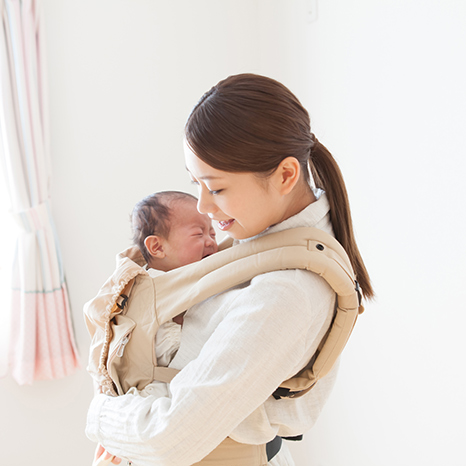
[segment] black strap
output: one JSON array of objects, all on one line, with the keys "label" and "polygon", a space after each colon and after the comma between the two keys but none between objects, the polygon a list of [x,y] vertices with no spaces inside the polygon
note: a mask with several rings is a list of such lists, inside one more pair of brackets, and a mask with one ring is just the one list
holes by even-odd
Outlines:
[{"label": "black strap", "polygon": [[303,440],[303,436],[301,433],[301,435],[286,437],[282,437],[282,439],[290,441],[301,441]]},{"label": "black strap", "polygon": [[266,449],[267,459],[269,463],[271,459],[277,455],[281,448],[282,443],[282,439],[290,441],[300,441],[303,439],[303,435],[299,435],[297,436],[283,437],[277,436],[271,441],[266,444]]},{"label": "black strap", "polygon": [[269,463],[271,459],[276,456],[276,455],[280,450],[282,443],[282,439],[280,436],[276,436],[275,438],[266,444],[266,449],[267,459]]}]

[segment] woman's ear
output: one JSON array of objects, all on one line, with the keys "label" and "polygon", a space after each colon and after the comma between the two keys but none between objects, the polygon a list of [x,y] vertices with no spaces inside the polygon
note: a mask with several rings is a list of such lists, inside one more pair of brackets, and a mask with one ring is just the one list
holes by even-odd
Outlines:
[{"label": "woman's ear", "polygon": [[151,235],[146,237],[144,241],[144,245],[151,256],[155,258],[162,259],[166,256],[163,247],[163,238],[155,235]]},{"label": "woman's ear", "polygon": [[299,180],[301,173],[301,167],[299,161],[294,157],[289,156],[283,160],[279,165],[275,171],[272,176],[274,179],[274,184],[280,195],[285,195],[291,192]]}]

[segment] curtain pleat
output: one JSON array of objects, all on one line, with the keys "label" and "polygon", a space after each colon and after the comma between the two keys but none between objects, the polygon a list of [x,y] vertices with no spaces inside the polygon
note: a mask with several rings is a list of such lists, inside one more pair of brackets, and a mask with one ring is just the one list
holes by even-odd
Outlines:
[{"label": "curtain pleat", "polygon": [[1,155],[14,217],[20,228],[13,265],[12,288],[12,307],[9,362],[12,375],[19,384],[30,384],[35,380],[60,378],[71,374],[80,366],[71,323],[71,313],[62,262],[50,204],[50,190],[51,166],[48,146],[47,107],[42,18],[39,0],[0,0],[2,18],[2,35],[0,39],[0,132],[2,146]]}]

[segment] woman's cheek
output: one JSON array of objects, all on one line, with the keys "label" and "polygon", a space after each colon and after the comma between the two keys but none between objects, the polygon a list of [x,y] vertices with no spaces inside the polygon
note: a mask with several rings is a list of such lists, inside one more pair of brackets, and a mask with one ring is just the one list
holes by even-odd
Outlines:
[{"label": "woman's cheek", "polygon": [[218,206],[219,211],[220,209],[221,215],[221,219],[224,220],[232,218],[237,218],[237,213],[238,215],[237,209],[231,208],[231,205],[229,205],[225,203],[222,204]]}]

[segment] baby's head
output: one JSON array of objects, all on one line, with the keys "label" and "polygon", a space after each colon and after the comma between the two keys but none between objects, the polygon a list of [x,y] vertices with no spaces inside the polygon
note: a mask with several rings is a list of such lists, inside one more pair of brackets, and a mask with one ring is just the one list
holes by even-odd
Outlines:
[{"label": "baby's head", "polygon": [[197,199],[190,194],[174,191],[166,191],[149,195],[138,203],[131,214],[134,244],[138,246],[150,268],[166,271],[192,263],[216,252],[218,248],[215,238],[215,232],[212,226],[210,218],[205,214],[199,213],[197,209]]}]

